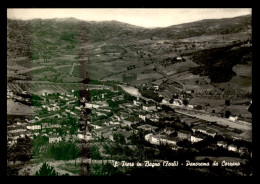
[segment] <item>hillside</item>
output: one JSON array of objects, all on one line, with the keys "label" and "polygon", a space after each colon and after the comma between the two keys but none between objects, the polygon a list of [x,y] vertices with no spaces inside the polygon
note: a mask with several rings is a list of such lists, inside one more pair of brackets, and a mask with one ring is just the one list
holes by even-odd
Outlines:
[{"label": "hillside", "polygon": [[[80,63],[80,70],[73,71],[74,77],[84,78],[87,76],[96,80],[101,80],[101,79],[133,82],[138,85],[148,82],[152,82],[162,79],[164,74],[155,72],[155,64],[169,75],[189,70],[195,75],[199,74],[205,76],[209,76],[212,82],[228,82],[235,74],[232,69],[236,64],[243,64],[242,57],[251,57],[251,47],[239,47],[251,40],[251,16],[243,16],[233,18],[225,19],[204,20],[200,21],[161,28],[148,29],[116,21],[106,21],[102,22],[88,21],[84,21],[73,18],[57,19],[35,19],[26,21],[18,20],[7,20],[7,49],[8,63],[10,76],[16,76],[13,78],[25,78],[28,73],[23,72],[18,76],[13,71],[26,68],[47,67],[53,66],[59,68],[60,74],[55,75],[55,80],[62,79],[64,69],[69,70],[73,63]],[[182,62],[182,64],[174,64],[173,59],[179,56],[186,57],[187,61]],[[234,49],[237,43],[238,49]],[[166,66],[164,61],[168,61]],[[66,65],[67,69],[62,67]],[[51,80],[50,76],[46,76]]]}]

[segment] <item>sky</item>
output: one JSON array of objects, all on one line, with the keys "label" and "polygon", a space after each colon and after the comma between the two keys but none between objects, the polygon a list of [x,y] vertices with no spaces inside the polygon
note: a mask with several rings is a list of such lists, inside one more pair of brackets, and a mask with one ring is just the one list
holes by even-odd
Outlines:
[{"label": "sky", "polygon": [[114,20],[148,28],[163,27],[196,21],[206,19],[232,18],[233,17],[251,14],[252,8],[192,8],[188,9],[182,8],[165,8],[161,9],[157,8],[115,8],[113,9],[109,8],[74,9],[48,9],[46,8],[42,9],[36,8],[34,9],[7,9],[7,18],[13,19],[17,19],[26,20],[38,18],[44,19],[59,18],[65,18],[72,17],[83,20],[90,21],[107,21]]}]

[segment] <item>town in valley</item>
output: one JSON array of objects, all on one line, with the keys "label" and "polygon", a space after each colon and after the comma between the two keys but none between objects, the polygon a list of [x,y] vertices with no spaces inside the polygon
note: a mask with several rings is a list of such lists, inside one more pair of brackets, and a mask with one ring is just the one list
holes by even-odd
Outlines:
[{"label": "town in valley", "polygon": [[[43,166],[51,170],[53,175],[85,176],[118,176],[122,175],[133,176],[188,176],[192,175],[207,176],[248,176],[252,174],[252,72],[252,56],[251,14],[240,17],[199,21],[162,28],[148,29],[116,21],[90,22],[72,18],[66,18],[21,20],[7,19],[7,175],[29,176],[40,175]],[[157,163],[161,166],[146,167],[144,164],[137,167],[137,163]],[[194,168],[195,163],[209,163],[208,166],[199,165]],[[218,166],[211,165],[218,162]]]}]

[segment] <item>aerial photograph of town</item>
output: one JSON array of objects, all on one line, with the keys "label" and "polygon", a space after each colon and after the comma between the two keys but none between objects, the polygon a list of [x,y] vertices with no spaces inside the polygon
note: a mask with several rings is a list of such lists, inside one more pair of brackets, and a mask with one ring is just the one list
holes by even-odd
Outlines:
[{"label": "aerial photograph of town", "polygon": [[189,9],[179,8],[157,9],[134,8],[130,9],[20,9],[9,8],[7,14],[7,176],[251,176],[253,168],[252,145],[252,16],[250,8]]}]

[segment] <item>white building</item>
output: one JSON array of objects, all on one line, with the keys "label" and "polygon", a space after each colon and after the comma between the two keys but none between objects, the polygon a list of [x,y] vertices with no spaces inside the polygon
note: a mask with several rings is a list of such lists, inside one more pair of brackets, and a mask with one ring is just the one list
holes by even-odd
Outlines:
[{"label": "white building", "polygon": [[49,137],[49,143],[58,142],[62,140],[62,138],[60,137]]},{"label": "white building", "polygon": [[146,120],[146,116],[141,114],[139,114],[139,118],[143,120],[144,122]]},{"label": "white building", "polygon": [[203,140],[204,140],[205,137],[200,135],[195,135],[197,136],[191,135],[191,142],[194,143],[199,142]]},{"label": "white building", "polygon": [[99,108],[101,106],[97,104],[85,103],[85,107],[90,109],[95,108]]},{"label": "white building", "polygon": [[136,100],[133,100],[134,105],[138,105],[137,106],[141,105],[141,102]]},{"label": "white building", "polygon": [[169,138],[165,136],[161,135],[158,135],[148,134],[145,136],[145,140],[146,140],[152,144],[158,145],[163,144],[167,144],[176,145],[177,143],[177,141],[178,139]]},{"label": "white building", "polygon": [[232,144],[230,145],[228,145],[228,149],[229,151],[233,151],[236,152],[237,150],[237,146],[236,146]]},{"label": "white building", "polygon": [[238,120],[238,117],[236,115],[235,117],[231,116],[229,118],[230,121],[234,122]]},{"label": "white building", "polygon": [[156,111],[156,106],[154,105],[143,105],[143,110],[148,111]]},{"label": "white building", "polygon": [[217,144],[217,146],[225,148],[227,148],[227,143],[223,141],[218,141]]},{"label": "white building", "polygon": [[28,124],[27,129],[32,130],[37,130],[41,129],[41,125],[29,125]]}]

